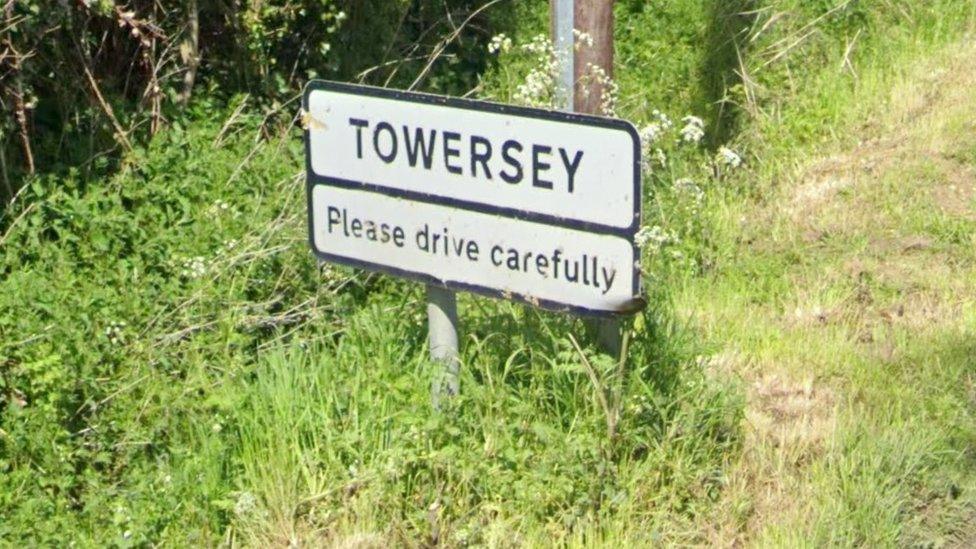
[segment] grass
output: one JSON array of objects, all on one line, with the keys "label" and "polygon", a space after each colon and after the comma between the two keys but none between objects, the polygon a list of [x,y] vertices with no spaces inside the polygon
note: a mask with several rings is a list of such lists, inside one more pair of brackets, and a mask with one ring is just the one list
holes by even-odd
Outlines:
[{"label": "grass", "polygon": [[[648,177],[647,219],[675,237],[644,251],[651,306],[630,328],[630,353],[623,363],[597,353],[581,321],[469,295],[463,297],[463,394],[439,414],[430,408],[422,290],[412,283],[316,264],[305,243],[300,143],[294,130],[280,130],[257,114],[213,116],[214,107],[201,103],[189,122],[170,128],[109,181],[89,181],[75,175],[30,186],[4,214],[0,255],[0,540],[15,545],[325,545],[351,547],[415,545],[971,545],[976,537],[976,401],[973,174],[976,167],[971,29],[973,8],[965,3],[671,2],[618,1],[620,110],[628,118],[647,123],[653,109],[706,115],[710,139],[705,148],[660,144],[670,161]],[[499,58],[481,87],[488,97],[506,99],[529,66],[516,55]],[[746,168],[714,175],[713,150],[727,140],[747,158]],[[517,43],[545,28],[544,9],[519,3]],[[685,176],[696,180],[703,199],[672,184]]]},{"label": "grass", "polygon": [[736,488],[726,492],[731,507],[752,507],[751,520],[723,517],[735,535],[762,545],[971,545],[974,533],[973,388],[976,370],[971,343],[974,328],[973,247],[974,223],[969,159],[975,144],[972,129],[960,131],[960,121],[973,119],[972,72],[965,60],[972,46],[958,45],[909,61],[910,73],[888,81],[892,89],[873,109],[860,107],[860,145],[849,147],[845,138],[834,150],[820,148],[744,219],[726,219],[727,237],[749,246],[711,277],[692,280],[676,301],[719,351],[711,359],[716,370],[747,383],[745,441],[741,461],[730,469]]}]

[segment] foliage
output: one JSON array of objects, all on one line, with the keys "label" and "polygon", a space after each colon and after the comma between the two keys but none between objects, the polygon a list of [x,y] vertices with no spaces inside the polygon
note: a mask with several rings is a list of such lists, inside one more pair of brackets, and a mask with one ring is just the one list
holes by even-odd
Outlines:
[{"label": "foliage", "polygon": [[[657,476],[655,513],[683,512],[705,485],[714,490],[716,461],[735,441],[736,405],[696,372],[690,348],[659,307],[641,319],[623,375],[615,363],[588,350],[581,356],[566,335],[580,332],[580,322],[466,297],[465,395],[447,413],[431,416],[420,295],[411,285],[330,268],[320,270],[305,249],[300,147],[293,139],[278,147],[261,145],[250,155],[255,118],[234,123],[232,135],[205,121],[161,134],[133,169],[103,186],[83,187],[71,179],[31,184],[3,247],[0,329],[3,334],[1,455],[4,520],[0,538],[54,542],[66,531],[96,544],[155,541],[214,543],[229,525],[256,544],[272,531],[277,541],[364,513],[377,523],[394,525],[384,534],[411,539],[442,535],[486,540],[502,518],[531,530],[551,524],[565,534],[613,513],[633,490],[651,490],[639,477]],[[589,367],[619,404],[611,411],[593,399]],[[493,510],[514,495],[523,511]],[[351,502],[346,514],[321,514],[346,499]],[[433,524],[426,519],[433,503],[444,507]],[[219,142],[205,158],[191,153]],[[308,497],[319,503],[305,516]]]},{"label": "foliage", "polygon": [[25,172],[57,172],[73,166],[102,174],[124,153],[182,116],[181,107],[201,92],[209,102],[224,101],[245,92],[255,104],[273,105],[292,99],[307,79],[316,77],[419,88],[450,93],[470,91],[483,67],[483,44],[494,26],[509,24],[504,10],[477,10],[484,5],[474,0],[280,0],[205,2],[197,0],[64,2],[53,0],[28,0],[7,3],[0,31],[0,101],[11,116],[0,119],[0,152],[4,154],[2,199],[10,199]]}]

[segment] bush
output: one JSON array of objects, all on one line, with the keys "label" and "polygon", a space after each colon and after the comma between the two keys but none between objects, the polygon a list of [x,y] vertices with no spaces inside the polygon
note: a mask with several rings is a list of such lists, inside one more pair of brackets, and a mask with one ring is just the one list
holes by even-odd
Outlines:
[{"label": "bush", "polygon": [[0,28],[0,99],[11,116],[0,120],[0,147],[4,186],[0,188],[0,200],[20,187],[18,180],[24,173],[60,171],[72,165],[97,173],[115,163],[119,152],[129,152],[181,114],[181,106],[202,93],[209,101],[223,102],[239,93],[247,93],[253,102],[271,105],[291,99],[308,79],[316,77],[409,87],[434,53],[440,58],[417,84],[424,89],[463,94],[476,84],[484,62],[484,46],[494,25],[503,24],[506,14],[501,10],[481,10],[453,40],[445,40],[484,3],[471,0],[263,0],[219,2],[192,0],[87,0],[79,2],[27,0],[9,3]]}]

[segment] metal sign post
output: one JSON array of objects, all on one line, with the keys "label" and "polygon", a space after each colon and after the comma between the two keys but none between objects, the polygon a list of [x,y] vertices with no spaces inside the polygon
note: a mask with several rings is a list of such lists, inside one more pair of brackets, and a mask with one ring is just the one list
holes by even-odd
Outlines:
[{"label": "metal sign post", "polygon": [[460,364],[458,340],[458,321],[455,292],[433,285],[427,285],[427,307],[429,338],[429,351],[431,360],[441,368],[435,375],[432,385],[432,402],[435,409],[439,409],[442,402],[446,399],[455,396],[459,393]]},{"label": "metal sign post", "polygon": [[[590,58],[597,64],[602,64],[606,74],[612,74],[612,0],[551,0],[551,23],[554,49],[559,63],[559,77],[557,83],[557,96],[562,102],[562,108],[568,112],[576,112],[580,106],[583,112],[590,111],[595,105],[599,105],[601,97],[575,97],[581,92],[576,86],[577,74],[583,74],[584,67],[578,66],[575,44],[576,40],[575,31],[586,32],[593,40],[592,45],[585,46],[597,51],[583,52],[582,58]],[[595,332],[599,347],[612,356],[618,357],[621,349],[620,321],[614,318],[589,320],[591,332]],[[599,88],[599,83],[585,83],[590,88]],[[578,11],[583,15],[581,22],[576,21]],[[597,111],[589,114],[604,114]],[[598,89],[600,96],[603,89]],[[598,26],[604,28],[588,28]]]},{"label": "metal sign post", "polygon": [[575,15],[575,0],[551,0],[551,15],[552,41],[558,62],[559,76],[556,83],[557,87],[556,92],[557,97],[562,104],[561,108],[568,112],[574,112],[575,94],[575,39],[574,35]]}]

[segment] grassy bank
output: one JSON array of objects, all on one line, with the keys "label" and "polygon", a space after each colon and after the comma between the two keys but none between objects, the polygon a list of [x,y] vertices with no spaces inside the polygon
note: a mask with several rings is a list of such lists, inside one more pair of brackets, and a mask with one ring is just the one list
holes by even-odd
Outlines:
[{"label": "grassy bank", "polygon": [[[789,545],[971,545],[976,514],[973,332],[976,138],[971,2],[695,2],[618,2],[618,113],[644,126],[669,115],[675,125],[648,149],[656,160],[647,178],[646,224],[660,230],[643,251],[651,305],[629,328],[630,353],[623,363],[597,353],[581,321],[502,302],[463,295],[463,395],[439,415],[430,410],[422,289],[413,283],[314,263],[306,242],[300,134],[230,105],[218,117],[205,107],[160,135],[110,180],[87,180],[79,175],[37,181],[3,214],[0,266],[0,538],[10,543],[105,545],[175,544],[502,545],[661,543]],[[510,101],[535,60],[516,49],[546,28],[544,7],[517,4],[515,49],[497,57],[479,89],[483,96]],[[706,136],[701,145],[676,143],[686,113],[704,117]],[[739,152],[745,164],[735,169],[715,157],[722,144]]]},{"label": "grassy bank", "polygon": [[731,468],[726,508],[742,510],[742,515],[722,513],[723,534],[775,545],[970,545],[974,541],[976,410],[973,391],[976,369],[972,343],[976,328],[973,250],[976,227],[973,193],[976,140],[970,40],[904,62],[894,79],[869,82],[869,90],[882,90],[870,105],[852,111],[857,145],[848,136],[812,152],[765,193],[761,205],[731,201],[720,215],[729,243],[740,251],[711,276],[688,281],[677,306],[717,350],[707,361],[715,376],[737,379],[746,389],[743,453]]}]

